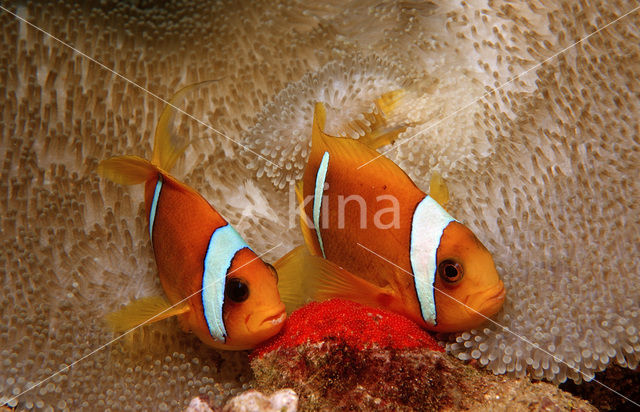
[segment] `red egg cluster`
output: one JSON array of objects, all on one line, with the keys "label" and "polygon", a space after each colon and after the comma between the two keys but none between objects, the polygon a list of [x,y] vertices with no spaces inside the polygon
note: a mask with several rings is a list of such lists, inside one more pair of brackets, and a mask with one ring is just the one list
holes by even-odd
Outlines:
[{"label": "red egg cluster", "polygon": [[349,346],[359,349],[375,347],[383,349],[393,349],[424,347],[437,351],[444,351],[430,335],[410,320],[400,315],[375,308],[368,307],[351,301],[339,299],[334,299],[322,302],[313,302],[293,312],[289,317],[280,333],[256,348],[250,357],[260,357],[278,348],[292,348],[304,343],[315,343],[323,341],[340,341]]}]

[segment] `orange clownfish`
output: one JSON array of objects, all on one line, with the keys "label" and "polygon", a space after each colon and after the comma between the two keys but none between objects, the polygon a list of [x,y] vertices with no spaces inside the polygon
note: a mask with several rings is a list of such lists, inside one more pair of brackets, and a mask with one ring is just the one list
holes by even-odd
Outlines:
[{"label": "orange clownfish", "polygon": [[[442,203],[449,199],[445,185],[433,177],[430,196],[421,191],[397,165],[374,149],[391,141],[402,129],[384,133],[376,132],[374,122],[372,131],[358,140],[331,136],[324,133],[325,111],[323,104],[318,102],[315,107],[312,135],[312,148],[301,184],[297,188],[298,199],[301,204],[301,224],[306,245],[310,253],[331,261],[318,272],[314,299],[340,297],[403,314],[428,330],[447,332],[466,330],[478,326],[501,309],[505,296],[505,290],[496,270],[491,254],[468,228],[450,216],[434,197]],[[320,265],[319,260],[294,250],[307,265]]]},{"label": "orange clownfish", "polygon": [[110,158],[100,163],[98,173],[119,184],[132,184],[145,183],[145,202],[150,235],[160,280],[168,301],[161,297],[145,298],[136,301],[119,311],[107,316],[107,320],[116,331],[127,330],[148,321],[153,322],[172,316],[178,316],[182,328],[193,333],[206,344],[218,349],[235,350],[249,349],[279,332],[286,317],[285,309],[277,289],[277,273],[273,267],[260,259],[230,224],[195,190],[180,182],[168,173],[186,147],[177,148],[173,142],[169,125],[174,112],[171,106],[197,84],[186,87],[178,92],[160,116],[155,135],[153,156],[151,162],[136,156],[123,156]]}]

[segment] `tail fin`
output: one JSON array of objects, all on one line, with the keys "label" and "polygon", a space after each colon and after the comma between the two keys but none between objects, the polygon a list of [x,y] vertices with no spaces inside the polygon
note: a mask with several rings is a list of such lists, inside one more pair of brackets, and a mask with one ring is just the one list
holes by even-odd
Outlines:
[{"label": "tail fin", "polygon": [[118,184],[131,185],[137,184],[145,182],[153,177],[159,172],[158,168],[148,161],[137,156],[117,156],[102,161],[97,168],[97,173]]},{"label": "tail fin", "polygon": [[191,142],[189,138],[180,137],[175,134],[172,126],[177,111],[181,111],[178,106],[187,94],[197,88],[202,87],[217,81],[217,79],[192,84],[185,87],[174,94],[168,102],[161,114],[158,120],[155,133],[153,154],[151,162],[167,172],[171,170],[179,157],[180,157]]},{"label": "tail fin", "polygon": [[351,123],[351,127],[355,129],[368,130],[358,141],[374,150],[392,143],[397,139],[398,135],[406,130],[408,125],[403,122],[395,125],[391,125],[389,120],[395,116],[404,99],[406,92],[402,89],[387,92],[375,101],[376,108],[373,112],[363,113],[364,120],[355,120]]},{"label": "tail fin", "polygon": [[[350,162],[359,165],[358,169],[365,166],[374,161],[380,172],[394,180],[398,184],[404,184],[415,185],[404,171],[398,167],[395,163],[378,152],[369,145],[377,146],[404,130],[404,126],[389,133],[380,135],[376,138],[366,137],[355,139],[331,136],[323,132],[326,116],[324,104],[319,102],[315,106],[314,119],[312,133],[312,145],[310,157],[314,156],[318,158],[325,152],[329,152],[332,158]],[[314,187],[314,174],[305,174],[302,188],[306,191],[308,187]],[[368,145],[362,143],[368,141]]]}]

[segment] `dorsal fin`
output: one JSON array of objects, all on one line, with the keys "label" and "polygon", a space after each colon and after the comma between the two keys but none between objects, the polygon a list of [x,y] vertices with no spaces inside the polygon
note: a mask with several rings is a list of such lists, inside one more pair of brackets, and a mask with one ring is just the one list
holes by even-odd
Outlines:
[{"label": "dorsal fin", "polygon": [[430,182],[429,191],[429,195],[444,209],[447,204],[449,200],[449,193],[448,188],[445,181],[437,171],[433,171]]},{"label": "dorsal fin", "polygon": [[97,172],[102,176],[118,184],[131,185],[142,183],[150,179],[158,173],[158,168],[146,160],[137,156],[126,155],[128,156],[117,156],[104,160],[98,165]]}]

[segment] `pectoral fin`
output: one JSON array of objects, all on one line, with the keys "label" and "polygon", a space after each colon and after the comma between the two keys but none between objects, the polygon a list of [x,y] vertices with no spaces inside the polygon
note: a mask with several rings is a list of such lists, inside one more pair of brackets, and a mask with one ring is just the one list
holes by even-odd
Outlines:
[{"label": "pectoral fin", "polygon": [[285,304],[289,313],[311,300],[321,301],[333,298],[340,298],[355,301],[369,306],[378,307],[388,306],[395,298],[395,293],[389,288],[382,288],[354,275],[335,264],[319,256],[312,255],[304,246],[300,246],[290,252],[276,262],[274,266],[278,272],[279,280],[278,287],[281,299]]},{"label": "pectoral fin", "polygon": [[108,314],[105,318],[110,327],[116,332],[124,332],[145,324],[152,323],[174,316],[183,314],[191,310],[189,304],[183,303],[173,306],[163,297],[157,296],[153,297],[142,298],[134,301],[125,307],[117,311]]},{"label": "pectoral fin", "polygon": [[366,305],[374,307],[386,307],[390,306],[392,302],[396,300],[396,293],[389,287],[381,287],[353,274],[348,271],[329,261],[318,257],[315,263],[315,268],[316,274],[314,278],[314,300],[321,301],[336,298],[351,300]]},{"label": "pectoral fin", "polygon": [[313,262],[313,257],[307,248],[303,245],[292,250],[273,264],[278,274],[278,288],[281,300],[285,305],[288,313],[289,313],[311,300],[312,294],[311,285],[309,277],[312,273],[308,269],[309,262]]}]

